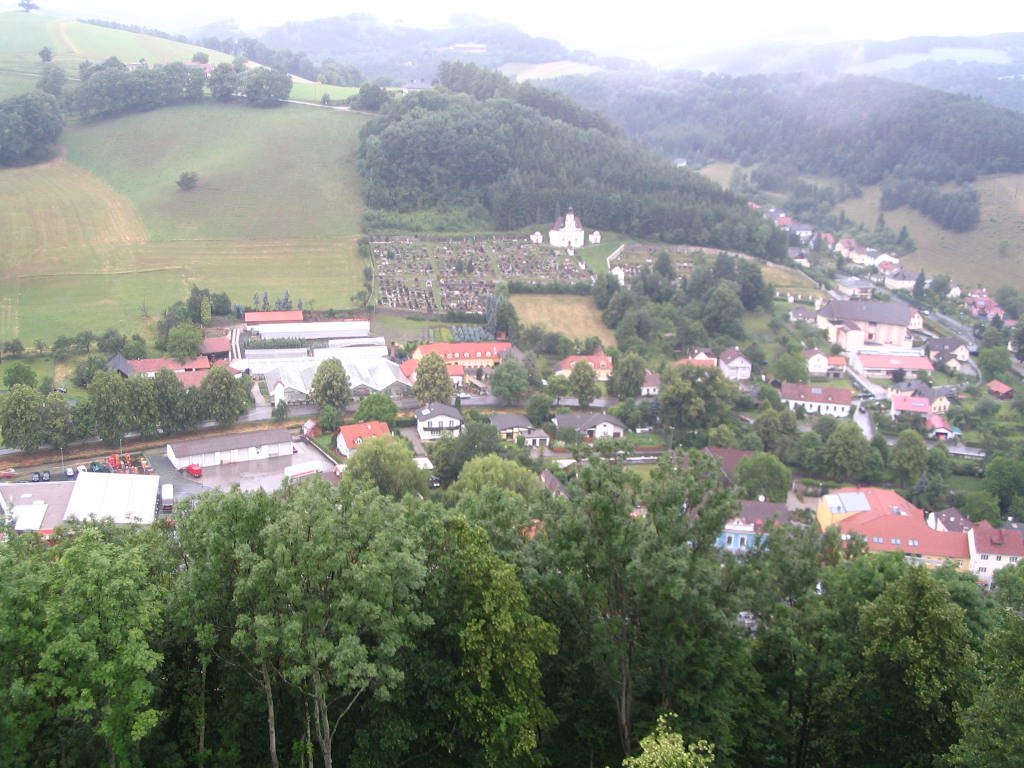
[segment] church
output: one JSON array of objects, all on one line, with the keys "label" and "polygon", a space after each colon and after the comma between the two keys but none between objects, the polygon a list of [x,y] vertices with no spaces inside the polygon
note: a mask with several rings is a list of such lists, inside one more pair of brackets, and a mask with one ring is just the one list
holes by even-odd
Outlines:
[{"label": "church", "polygon": [[572,249],[583,247],[585,235],[582,223],[575,215],[570,207],[564,217],[560,217],[549,232],[549,242],[552,247]]}]

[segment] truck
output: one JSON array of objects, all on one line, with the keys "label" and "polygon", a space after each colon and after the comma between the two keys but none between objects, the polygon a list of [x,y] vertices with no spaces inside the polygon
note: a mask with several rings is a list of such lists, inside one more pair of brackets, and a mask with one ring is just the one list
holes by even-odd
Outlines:
[{"label": "truck", "polygon": [[169,513],[173,511],[173,485],[169,483],[166,483],[161,485],[160,500],[160,508],[162,512]]},{"label": "truck", "polygon": [[317,460],[295,463],[285,468],[284,473],[285,478],[292,480],[297,480],[301,478],[319,474],[323,471],[323,466],[322,462]]}]

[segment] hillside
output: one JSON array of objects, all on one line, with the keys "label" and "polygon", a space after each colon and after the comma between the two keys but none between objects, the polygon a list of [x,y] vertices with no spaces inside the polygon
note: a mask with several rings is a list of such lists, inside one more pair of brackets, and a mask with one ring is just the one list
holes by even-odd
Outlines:
[{"label": "hillside", "polygon": [[[206,104],[171,108],[65,129],[65,157],[41,166],[0,171],[0,240],[11,245],[0,254],[0,338],[49,339],[60,333],[113,326],[127,332],[147,327],[144,308],[154,315],[173,300],[184,297],[191,281],[227,293],[243,303],[256,291],[290,295],[322,307],[346,307],[363,281],[355,247],[362,215],[359,180],[352,159],[365,118],[347,112],[295,106],[264,110],[232,105]],[[186,169],[200,173],[199,188],[184,194],[174,182]]]},{"label": "hillside", "polygon": [[53,52],[53,61],[74,77],[82,61],[100,61],[113,56],[124,62],[134,62],[143,59],[151,64],[162,64],[174,61],[189,62],[196,51],[205,50],[212,63],[231,62],[232,56],[171,40],[42,15],[8,12],[0,14],[0,98],[30,90],[40,70],[41,63],[38,53],[45,46]]},{"label": "hillside", "polygon": [[[397,84],[415,80],[432,82],[439,62],[449,60],[463,60],[494,68],[513,62],[542,63],[570,58],[570,52],[557,41],[532,37],[506,24],[468,16],[458,17],[445,27],[430,30],[384,25],[362,14],[305,22],[293,22],[267,31],[260,36],[261,41],[272,48],[298,50],[306,53],[314,60],[333,58],[357,68],[370,80],[385,78]],[[594,57],[583,54],[572,54],[575,61]]]},{"label": "hillside", "polygon": [[[884,212],[887,225],[894,230],[907,226],[917,246],[917,250],[905,257],[906,262],[914,268],[923,268],[927,274],[945,273],[964,286],[970,287],[980,283],[993,288],[1005,284],[1024,291],[1024,174],[1003,174],[979,179],[974,185],[981,198],[981,221],[976,229],[967,233],[955,233],[942,230],[920,214],[905,208]],[[868,187],[860,198],[843,201],[834,211],[843,210],[848,218],[872,228],[878,217],[881,192],[880,187]]]}]

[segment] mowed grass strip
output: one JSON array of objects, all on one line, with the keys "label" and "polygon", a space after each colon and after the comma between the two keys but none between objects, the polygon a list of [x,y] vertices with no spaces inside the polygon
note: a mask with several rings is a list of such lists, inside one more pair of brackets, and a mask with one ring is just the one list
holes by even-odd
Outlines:
[{"label": "mowed grass strip", "polygon": [[518,294],[510,297],[515,308],[521,325],[539,325],[548,330],[561,333],[571,338],[585,338],[593,336],[599,337],[605,346],[613,346],[615,342],[614,332],[603,324],[600,313],[590,296],[533,294]]},{"label": "mowed grass strip", "polygon": [[148,239],[147,231],[130,201],[96,176],[61,159],[31,167],[0,170],[0,241],[5,245],[0,251],[0,277],[11,278],[17,275],[52,274],[71,271],[121,269],[132,266],[130,260],[124,261],[127,246],[140,244]]},{"label": "mowed grass strip", "polygon": [[[297,105],[260,109],[233,104],[206,103],[162,109],[77,127],[65,133],[68,159],[98,176],[132,201],[154,240],[206,239],[345,238],[359,233],[363,209],[354,157],[358,144],[358,131],[367,119],[352,113]],[[199,187],[184,193],[175,182],[184,170],[199,173]]]}]

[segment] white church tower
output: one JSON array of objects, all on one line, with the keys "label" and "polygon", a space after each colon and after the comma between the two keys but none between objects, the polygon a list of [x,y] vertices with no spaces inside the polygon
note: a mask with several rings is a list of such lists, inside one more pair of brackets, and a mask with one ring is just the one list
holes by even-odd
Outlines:
[{"label": "white church tower", "polygon": [[585,234],[582,224],[574,214],[572,208],[569,208],[565,216],[558,219],[549,233],[549,242],[552,247],[572,249],[583,247]]}]

